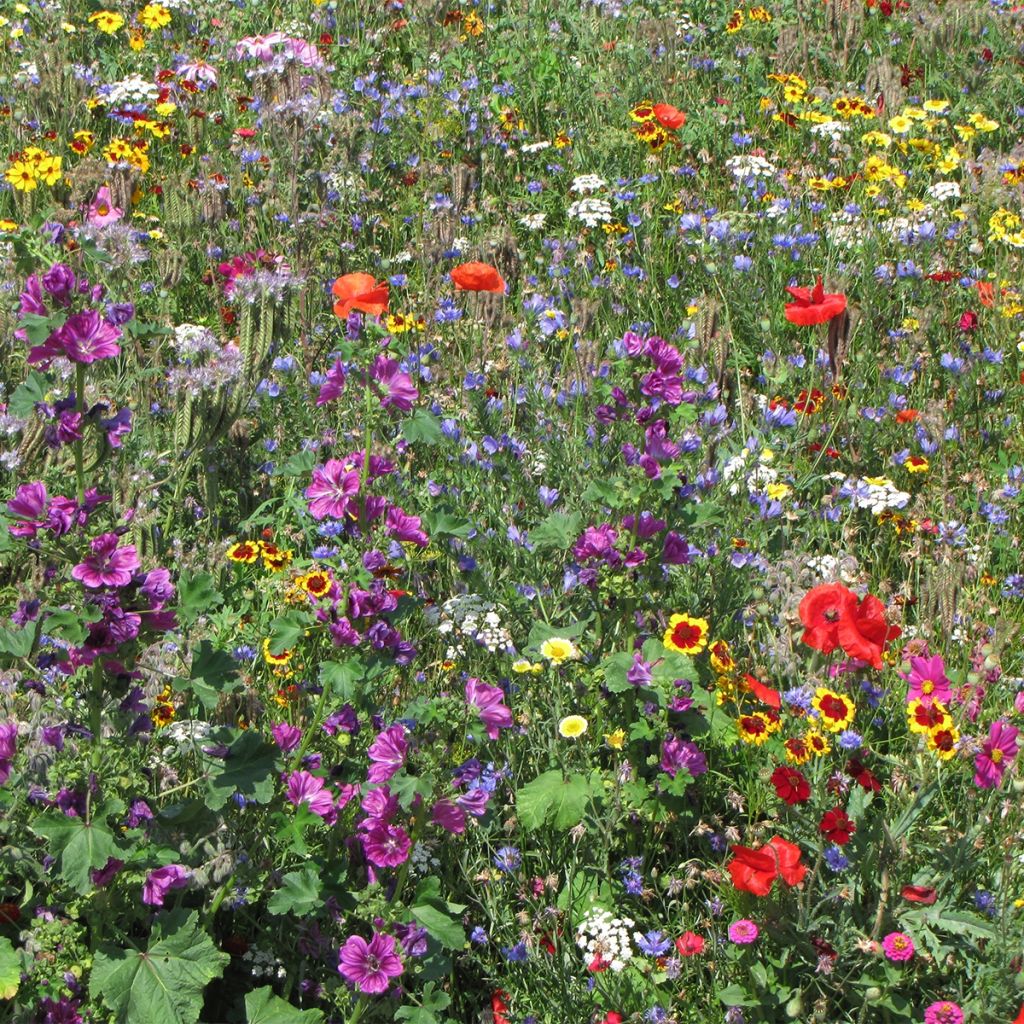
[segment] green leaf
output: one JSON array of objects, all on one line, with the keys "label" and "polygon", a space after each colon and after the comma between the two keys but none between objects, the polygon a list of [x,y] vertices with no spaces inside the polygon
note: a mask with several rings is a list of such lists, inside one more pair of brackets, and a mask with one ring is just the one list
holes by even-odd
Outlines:
[{"label": "green leaf", "polygon": [[247,1024],[323,1024],[323,1012],[314,1008],[302,1010],[293,1006],[275,994],[269,985],[246,994],[245,999],[246,1018]]},{"label": "green leaf", "polygon": [[275,655],[280,655],[283,651],[293,649],[303,636],[309,623],[306,617],[296,612],[290,612],[271,621],[268,632],[270,639],[270,652]]},{"label": "green leaf", "polygon": [[21,968],[20,959],[10,940],[5,937],[0,937],[0,1000],[8,1000],[13,998],[17,992],[20,984]]},{"label": "green leaf", "polygon": [[203,612],[223,602],[223,598],[214,587],[213,575],[207,573],[183,573],[177,582],[177,614],[184,624],[191,625]]},{"label": "green leaf", "polygon": [[36,633],[37,623],[31,622],[18,629],[0,628],[0,654],[5,654],[17,658],[24,658],[28,656],[32,649]]},{"label": "green leaf", "polygon": [[425,409],[418,409],[402,424],[402,435],[405,440],[412,443],[421,442],[427,445],[435,445],[441,442],[444,436],[438,419]]},{"label": "green leaf", "polygon": [[601,667],[604,674],[605,684],[608,690],[613,693],[624,692],[637,689],[627,678],[627,672],[632,667],[633,661],[632,655],[626,652],[618,652],[606,658]]},{"label": "green leaf", "polygon": [[552,548],[564,551],[568,549],[579,534],[583,516],[578,512],[568,514],[553,512],[538,526],[529,532],[529,541],[540,550]]},{"label": "green leaf", "polygon": [[759,1001],[751,996],[744,987],[738,984],[733,984],[718,991],[718,996],[722,1003],[727,1007],[738,1006],[754,1006],[759,1005]]},{"label": "green leaf", "polygon": [[29,374],[27,379],[15,389],[9,403],[9,411],[15,416],[21,419],[26,419],[32,416],[36,404],[45,400],[45,395],[49,387],[49,382],[46,377],[33,369]]},{"label": "green leaf", "polygon": [[90,997],[96,1001],[102,1000],[113,1012],[118,1024],[196,1024],[203,1006],[203,991],[209,982],[221,976],[230,957],[216,948],[209,935],[198,926],[198,913],[179,910],[158,915],[146,952],[133,948],[126,949],[108,944],[102,945],[94,956],[89,985]]},{"label": "green leaf", "polygon": [[431,537],[449,536],[467,539],[472,531],[472,523],[467,519],[461,518],[442,511],[433,511],[425,514],[423,520]]},{"label": "green leaf", "polygon": [[445,948],[453,950],[461,950],[465,944],[466,940],[465,932],[461,924],[429,902],[411,908],[411,913],[433,938],[437,939]]},{"label": "green leaf", "polygon": [[206,803],[211,810],[220,810],[236,792],[259,803],[268,803],[273,797],[276,776],[277,746],[263,741],[255,732],[226,729],[213,734],[211,738],[213,742],[228,742],[228,754],[224,759],[209,757],[208,764],[211,768]]},{"label": "green leaf", "polygon": [[283,875],[281,887],[272,894],[267,905],[269,912],[274,915],[281,915],[291,912],[298,916],[303,916],[321,904],[321,883],[319,875],[313,867],[308,865],[301,870]]},{"label": "green leaf", "polygon": [[63,325],[65,318],[63,314],[57,312],[52,316],[28,313],[22,317],[17,326],[25,332],[30,344],[35,346],[43,344],[54,330]]},{"label": "green leaf", "polygon": [[583,501],[613,508],[618,508],[621,504],[621,498],[618,487],[618,481],[614,479],[606,481],[600,480],[591,481],[581,494]]},{"label": "green leaf", "polygon": [[575,639],[583,634],[589,623],[589,619],[558,626],[550,625],[542,620],[536,620],[533,624],[527,639],[526,650],[537,652],[545,640],[555,637],[570,639]]},{"label": "green leaf", "polygon": [[914,800],[910,805],[890,827],[890,834],[893,840],[899,840],[907,833],[938,792],[938,782],[932,782],[918,792]]},{"label": "green leaf", "polygon": [[344,662],[326,662],[321,664],[320,671],[320,683],[331,692],[333,696],[342,701],[349,701],[357,694],[357,685],[365,676],[365,667],[358,657],[348,659]]},{"label": "green leaf", "polygon": [[316,454],[308,449],[293,454],[282,464],[274,470],[272,475],[276,477],[302,477],[310,474],[316,463]]},{"label": "green leaf", "polygon": [[100,609],[94,606],[85,605],[78,612],[65,609],[47,609],[45,613],[44,630],[46,634],[56,636],[75,645],[81,644],[88,634],[88,624],[99,620],[102,616]]},{"label": "green leaf", "polygon": [[395,1019],[407,1021],[411,1024],[436,1024],[437,1019],[436,1013],[445,1009],[450,1005],[451,1000],[447,993],[436,988],[435,982],[431,981],[424,986],[421,996],[421,1002],[419,1006],[402,1006],[396,1011]]},{"label": "green leaf", "polygon": [[225,652],[214,648],[209,640],[202,640],[198,651],[194,653],[188,681],[183,681],[186,687],[196,694],[206,710],[212,710],[217,707],[222,694],[231,692],[241,685],[237,677],[236,662]]},{"label": "green leaf", "polygon": [[94,815],[92,821],[86,822],[82,817],[67,817],[61,813],[47,813],[40,816],[31,827],[32,831],[48,840],[48,853],[58,861],[60,875],[80,893],[86,893],[92,886],[90,871],[104,867],[109,859],[120,852],[112,833],[105,823],[105,811]]},{"label": "green leaf", "polygon": [[555,769],[544,773],[521,788],[516,795],[516,810],[521,825],[528,831],[537,830],[548,820],[558,830],[568,829],[579,823],[585,811],[590,793],[588,781],[578,773],[567,777],[559,770]]}]

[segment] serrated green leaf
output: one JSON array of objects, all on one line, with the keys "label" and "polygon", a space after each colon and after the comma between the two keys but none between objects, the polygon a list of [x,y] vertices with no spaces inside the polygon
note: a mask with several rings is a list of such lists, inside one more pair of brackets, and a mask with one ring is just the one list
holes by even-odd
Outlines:
[{"label": "serrated green leaf", "polygon": [[437,939],[445,948],[453,950],[461,950],[465,944],[466,940],[465,932],[461,924],[432,904],[427,903],[411,907],[411,913],[433,938]]},{"label": "serrated green leaf", "polygon": [[559,770],[555,769],[544,773],[520,788],[516,795],[516,809],[520,824],[528,831],[536,830],[548,821],[557,829],[562,830],[570,828],[579,823],[585,811],[590,793],[588,781],[582,776],[577,774],[566,776]]},{"label": "serrated green leaf", "polygon": [[309,623],[305,617],[296,612],[289,612],[272,620],[267,631],[270,639],[270,650],[273,655],[280,655],[283,651],[293,649],[302,638]]},{"label": "serrated green leaf", "polygon": [[245,994],[246,1024],[321,1024],[324,1018],[321,1010],[313,1008],[303,1010],[293,1006],[275,994],[269,985]]},{"label": "serrated green leaf", "polygon": [[550,548],[564,551],[568,549],[579,534],[583,516],[578,512],[569,513],[553,512],[538,526],[529,532],[529,540],[539,551]]},{"label": "serrated green leaf", "polygon": [[236,792],[259,803],[267,803],[273,798],[276,776],[277,747],[264,741],[252,731],[222,730],[211,737],[212,742],[228,742],[228,754],[224,759],[208,757],[210,772],[206,802],[211,810],[220,810]]},{"label": "serrated green leaf", "polygon": [[45,376],[32,369],[25,381],[17,387],[11,397],[9,404],[9,411],[15,416],[21,419],[26,419],[32,416],[36,404],[44,401],[46,392],[49,388],[49,382]]},{"label": "serrated green leaf", "polygon": [[437,988],[433,981],[429,981],[424,987],[420,997],[421,1001],[419,1006],[402,1006],[396,1011],[395,1019],[407,1021],[411,1024],[436,1024],[438,1019],[436,1013],[445,1010],[450,1005],[451,1000],[447,993]]},{"label": "serrated green leaf", "polygon": [[472,531],[472,525],[469,520],[441,511],[427,512],[423,517],[423,521],[426,526],[431,537],[450,536],[463,539],[467,539]]},{"label": "serrated green leaf", "polygon": [[307,865],[300,871],[287,873],[283,876],[281,886],[271,896],[267,905],[268,911],[274,915],[282,915],[290,912],[302,917],[321,904],[321,882],[318,872],[311,866]]},{"label": "serrated green leaf", "polygon": [[203,991],[209,982],[221,976],[230,957],[217,949],[208,934],[198,926],[198,913],[179,909],[158,916],[146,950],[122,948],[108,944],[102,945],[94,956],[89,985],[90,998],[104,1003],[114,1014],[118,1024],[196,1024],[203,1006]]},{"label": "serrated green leaf", "polygon": [[223,602],[223,598],[215,588],[212,575],[208,573],[183,573],[177,584],[177,608],[178,616],[185,625],[192,624],[203,612]]},{"label": "serrated green leaf", "polygon": [[601,480],[591,481],[582,493],[581,497],[584,501],[594,504],[599,504],[614,509],[621,505],[622,500],[618,487],[618,481],[613,479],[605,481]]},{"label": "serrated green leaf", "polygon": [[274,469],[273,476],[278,477],[301,477],[309,475],[316,464],[316,454],[308,449],[293,454],[282,464]]},{"label": "serrated green leaf", "polygon": [[68,817],[58,812],[48,812],[38,817],[31,826],[32,831],[48,840],[48,853],[57,860],[59,873],[78,893],[86,893],[92,886],[90,871],[104,867],[109,859],[119,853],[119,848],[110,829],[106,826],[103,814],[96,814],[89,823],[80,817]]},{"label": "serrated green leaf", "polygon": [[402,435],[405,440],[414,443],[419,442],[431,446],[440,443],[444,437],[440,424],[437,418],[425,409],[418,409],[402,424]]},{"label": "serrated green leaf", "polygon": [[189,680],[180,682],[197,695],[207,711],[216,708],[223,694],[231,692],[242,684],[237,678],[237,665],[229,654],[213,647],[209,640],[203,640],[200,644],[198,651],[193,654]]},{"label": "serrated green leaf", "polygon": [[359,683],[364,677],[366,672],[365,667],[358,657],[348,659],[344,662],[323,662],[320,667],[320,683],[337,699],[343,701],[349,701],[356,695]]}]

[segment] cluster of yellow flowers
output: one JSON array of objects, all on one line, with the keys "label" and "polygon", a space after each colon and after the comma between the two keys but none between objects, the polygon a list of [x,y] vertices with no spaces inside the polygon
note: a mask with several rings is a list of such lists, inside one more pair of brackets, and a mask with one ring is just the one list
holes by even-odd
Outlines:
[{"label": "cluster of yellow flowers", "polygon": [[4,176],[6,180],[15,190],[25,192],[34,191],[41,183],[51,187],[62,179],[62,158],[35,146],[30,146],[14,156]]}]

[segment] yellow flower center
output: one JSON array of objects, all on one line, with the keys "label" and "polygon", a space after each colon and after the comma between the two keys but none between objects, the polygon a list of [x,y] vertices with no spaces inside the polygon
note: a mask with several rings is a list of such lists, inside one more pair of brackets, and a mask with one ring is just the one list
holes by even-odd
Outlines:
[{"label": "yellow flower center", "polygon": [[935,687],[934,683],[931,679],[926,679],[921,684],[921,693],[925,695],[929,695],[934,691]]}]

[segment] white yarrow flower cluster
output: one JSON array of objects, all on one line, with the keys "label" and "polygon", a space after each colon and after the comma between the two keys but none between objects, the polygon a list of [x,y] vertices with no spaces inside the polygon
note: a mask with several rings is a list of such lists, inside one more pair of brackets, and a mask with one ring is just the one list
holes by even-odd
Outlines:
[{"label": "white yarrow flower cluster", "polygon": [[838,141],[846,134],[850,131],[850,125],[844,122],[835,120],[832,120],[814,124],[810,129],[811,134],[823,138],[828,138],[834,141]]},{"label": "white yarrow flower cluster", "polygon": [[543,228],[546,218],[546,213],[535,213],[529,214],[522,217],[519,222],[523,227],[530,231],[538,231]]},{"label": "white yarrow flower cluster", "polygon": [[845,480],[839,491],[839,498],[848,500],[852,508],[867,509],[877,516],[886,511],[903,509],[910,503],[911,495],[907,492],[899,490],[893,482],[885,477],[872,477],[861,479],[850,477]]},{"label": "white yarrow flower cluster", "polygon": [[927,192],[930,197],[938,201],[944,201],[954,199],[959,199],[961,196],[961,191],[959,183],[952,181],[939,181],[929,186]]},{"label": "white yarrow flower cluster", "polygon": [[583,952],[584,960],[588,966],[598,959],[616,973],[621,972],[633,955],[630,932],[636,922],[629,918],[616,918],[609,911],[593,909],[576,928],[576,944]]},{"label": "white yarrow flower cluster", "polygon": [[157,100],[160,90],[158,85],[136,74],[103,87],[99,90],[100,94],[110,106],[153,102]]},{"label": "white yarrow flower cluster", "polygon": [[533,154],[545,150],[551,146],[551,142],[546,140],[540,140],[532,143],[524,144],[521,148],[521,152],[525,154]]},{"label": "white yarrow flower cluster", "polygon": [[612,218],[612,210],[610,205],[607,201],[594,197],[587,197],[571,204],[568,208],[567,213],[570,218],[580,221],[588,227],[595,227],[602,223],[610,222]]},{"label": "white yarrow flower cluster", "polygon": [[753,177],[771,177],[777,172],[777,168],[769,161],[763,157],[751,154],[739,154],[729,158],[726,162],[726,167],[735,178],[742,179]]},{"label": "white yarrow flower cluster", "polygon": [[607,185],[606,181],[597,175],[590,174],[580,175],[575,177],[570,188],[570,192],[584,195],[599,191]]}]

